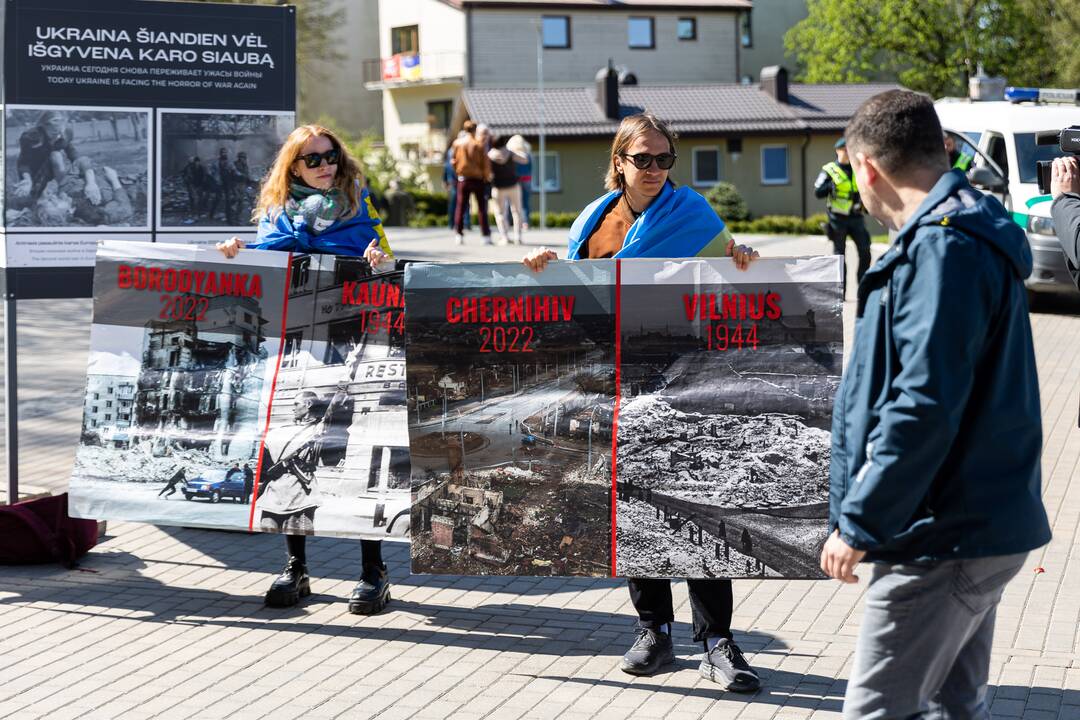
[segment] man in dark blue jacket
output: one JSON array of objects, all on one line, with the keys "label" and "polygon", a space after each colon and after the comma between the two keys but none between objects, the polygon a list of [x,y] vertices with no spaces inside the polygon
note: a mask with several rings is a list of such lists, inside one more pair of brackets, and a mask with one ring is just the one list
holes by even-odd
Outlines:
[{"label": "man in dark blue jacket", "polygon": [[834,407],[829,520],[833,531],[822,552],[821,567],[832,578],[855,583],[854,567],[863,558],[874,563],[844,709],[845,718],[965,717],[989,717],[985,697],[996,608],[1005,584],[1021,569],[1028,552],[1049,542],[1050,530],[1041,498],[1040,457],[1042,436],[1038,382],[1023,279],[1031,273],[1032,259],[1024,234],[997,200],[973,190],[961,171],[949,170],[935,108],[925,96],[898,90],[876,95],[859,108],[845,133],[862,199],[869,213],[899,234],[859,286],[854,347]]}]

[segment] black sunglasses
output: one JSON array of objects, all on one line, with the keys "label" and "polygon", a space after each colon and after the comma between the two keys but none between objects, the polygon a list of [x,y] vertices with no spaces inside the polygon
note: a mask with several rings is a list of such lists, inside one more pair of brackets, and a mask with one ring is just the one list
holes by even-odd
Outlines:
[{"label": "black sunglasses", "polygon": [[630,160],[636,168],[643,170],[648,169],[655,159],[658,169],[667,170],[672,168],[677,157],[676,153],[662,153],[654,155],[649,153],[627,154],[623,152],[622,157]]},{"label": "black sunglasses", "polygon": [[310,153],[305,155],[301,155],[298,159],[302,160],[307,168],[312,169],[319,167],[325,159],[327,165],[334,165],[338,164],[340,157],[340,150],[336,149],[332,149],[322,153]]}]

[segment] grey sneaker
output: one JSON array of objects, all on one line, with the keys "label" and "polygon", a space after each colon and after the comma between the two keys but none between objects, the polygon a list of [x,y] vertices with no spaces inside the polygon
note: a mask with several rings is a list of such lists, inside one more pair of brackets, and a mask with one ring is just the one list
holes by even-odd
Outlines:
[{"label": "grey sneaker", "polygon": [[647,676],[656,673],[662,666],[673,663],[675,659],[672,642],[670,634],[640,627],[637,639],[633,645],[623,656],[620,667],[623,672],[634,675]]},{"label": "grey sneaker", "polygon": [[726,690],[736,692],[753,692],[760,687],[760,678],[746,660],[740,648],[733,641],[725,639],[720,640],[716,647],[706,652],[702,659],[699,670],[703,677],[720,685]]}]

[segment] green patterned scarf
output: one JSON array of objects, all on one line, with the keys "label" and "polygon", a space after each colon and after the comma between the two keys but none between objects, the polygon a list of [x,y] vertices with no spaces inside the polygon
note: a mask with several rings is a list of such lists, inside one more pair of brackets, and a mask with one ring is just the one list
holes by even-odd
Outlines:
[{"label": "green patterned scarf", "polygon": [[290,185],[290,195],[285,207],[285,211],[295,224],[302,219],[310,232],[318,234],[343,217],[348,212],[348,200],[337,186],[325,191],[294,181]]}]

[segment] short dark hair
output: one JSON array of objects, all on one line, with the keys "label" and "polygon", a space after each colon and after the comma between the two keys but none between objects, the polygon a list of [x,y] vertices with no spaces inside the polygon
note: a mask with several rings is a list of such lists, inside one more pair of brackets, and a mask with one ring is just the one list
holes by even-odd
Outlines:
[{"label": "short dark hair", "polygon": [[943,171],[947,168],[941,125],[932,102],[927,96],[910,91],[897,89],[878,94],[865,101],[856,111],[845,131],[845,137],[850,154],[861,152],[875,159],[879,167],[887,173],[899,173],[921,166],[940,166]]}]

